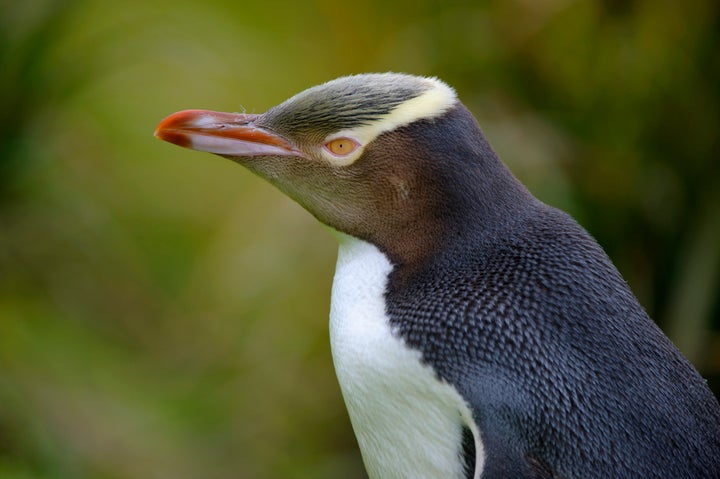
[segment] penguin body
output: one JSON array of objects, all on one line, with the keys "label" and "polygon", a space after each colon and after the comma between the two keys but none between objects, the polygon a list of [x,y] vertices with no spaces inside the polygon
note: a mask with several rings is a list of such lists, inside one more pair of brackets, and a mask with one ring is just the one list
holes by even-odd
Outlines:
[{"label": "penguin body", "polygon": [[720,407],[701,377],[649,318],[601,248],[571,217],[536,200],[499,161],[474,119],[448,86],[438,80],[394,74],[348,76],[305,91],[262,115],[242,115],[192,110],[175,114],[162,121],[156,134],[167,141],[231,158],[271,182],[340,234],[340,247],[331,303],[330,336],[336,372],[370,478],[374,479],[427,478],[475,479],[524,478],[720,478]]}]

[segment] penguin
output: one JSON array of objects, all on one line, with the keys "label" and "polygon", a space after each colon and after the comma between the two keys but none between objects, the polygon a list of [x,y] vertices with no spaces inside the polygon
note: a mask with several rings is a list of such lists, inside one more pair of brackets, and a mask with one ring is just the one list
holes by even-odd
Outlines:
[{"label": "penguin", "polygon": [[340,242],[330,305],[330,340],[336,374],[370,479],[457,479],[720,478],[720,406],[701,376],[655,325],[597,242],[571,216],[536,199],[512,174],[489,145],[472,113],[461,103],[455,91],[440,79],[393,73],[349,75],[308,89],[261,114],[186,110],[170,115],[159,124],[155,136],[176,145],[219,155],[236,162],[276,186],[331,229]]}]

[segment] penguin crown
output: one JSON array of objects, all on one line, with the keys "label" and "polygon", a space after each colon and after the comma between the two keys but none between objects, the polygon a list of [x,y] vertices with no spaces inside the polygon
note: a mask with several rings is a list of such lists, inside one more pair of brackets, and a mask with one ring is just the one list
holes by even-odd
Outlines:
[{"label": "penguin crown", "polygon": [[294,137],[297,141],[308,144],[324,144],[326,148],[321,152],[325,159],[338,166],[347,166],[361,156],[364,147],[382,133],[393,130],[418,120],[439,117],[455,104],[457,97],[453,89],[439,79],[394,73],[374,73],[342,77],[305,90],[266,112],[258,124],[285,136]]}]

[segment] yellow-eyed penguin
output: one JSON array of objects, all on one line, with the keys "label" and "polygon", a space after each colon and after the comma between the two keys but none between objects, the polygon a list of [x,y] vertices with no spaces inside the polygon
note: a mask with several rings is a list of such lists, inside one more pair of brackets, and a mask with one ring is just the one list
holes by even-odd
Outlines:
[{"label": "yellow-eyed penguin", "polygon": [[163,120],[155,134],[165,141],[232,159],[273,184],[338,233],[340,245],[331,299],[330,336],[336,372],[369,476],[373,479],[636,478],[720,478],[720,407],[703,379],[653,323],[601,248],[570,216],[536,200],[497,158],[473,117],[449,86],[437,79],[390,73],[347,76],[309,89],[262,114],[241,114],[194,110],[178,112]]}]

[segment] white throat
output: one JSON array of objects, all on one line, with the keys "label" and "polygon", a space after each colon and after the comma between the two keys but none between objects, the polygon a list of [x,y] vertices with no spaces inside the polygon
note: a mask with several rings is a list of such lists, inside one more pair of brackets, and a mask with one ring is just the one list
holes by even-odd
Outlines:
[{"label": "white throat", "polygon": [[422,363],[420,352],[410,348],[392,331],[386,311],[384,295],[387,279],[393,267],[386,256],[371,244],[349,237],[342,237],[333,285],[330,318],[330,338],[336,373],[370,479],[465,479],[462,452],[462,427],[469,427],[475,439],[476,453],[475,479],[480,477],[484,457],[479,435],[468,406],[453,386],[439,380],[432,369]]}]

